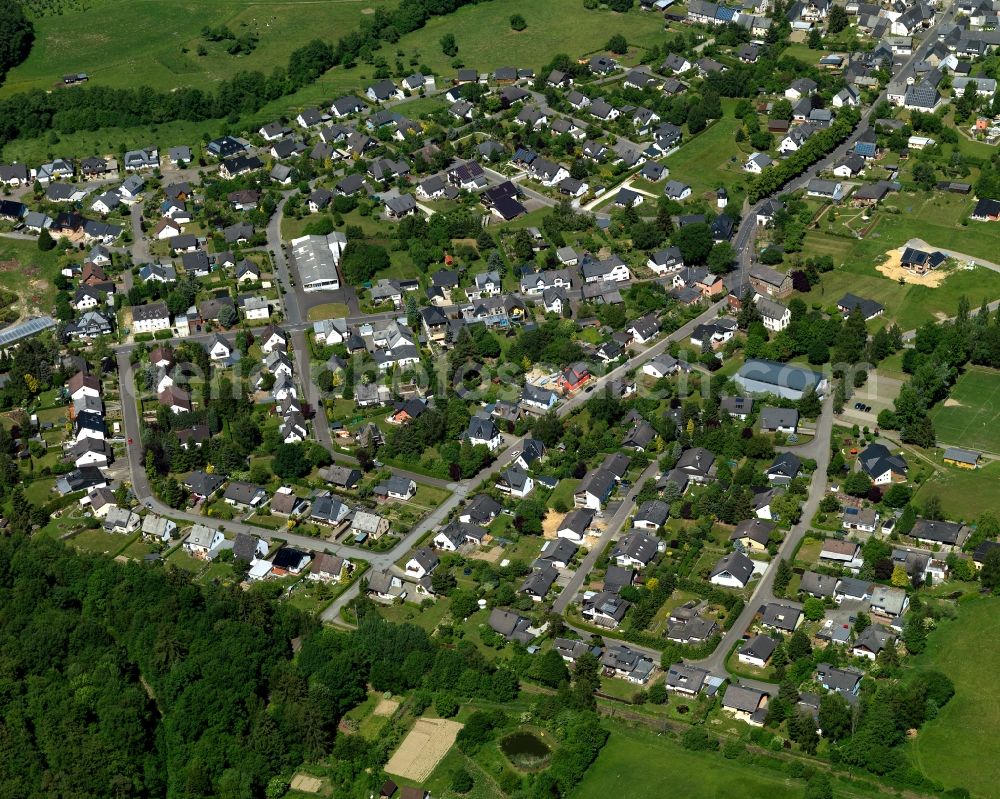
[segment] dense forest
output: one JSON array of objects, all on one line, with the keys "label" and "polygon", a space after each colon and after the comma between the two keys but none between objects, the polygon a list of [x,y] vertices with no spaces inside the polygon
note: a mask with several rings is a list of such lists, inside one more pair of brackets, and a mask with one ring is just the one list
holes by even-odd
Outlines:
[{"label": "dense forest", "polygon": [[33,25],[26,15],[21,5],[13,0],[6,0],[0,6],[0,81],[8,70],[22,62],[30,52],[34,37]]},{"label": "dense forest", "polygon": [[168,571],[78,555],[60,543],[14,536],[0,540],[0,734],[0,796],[144,797],[258,796],[274,773],[324,753],[331,742],[343,701],[330,701],[333,694],[352,700],[360,689],[318,680],[303,690],[274,691],[289,680],[292,638],[310,632],[313,623],[286,606],[274,604],[263,592],[201,588]]},{"label": "dense forest", "polygon": [[[276,600],[274,585],[250,589],[195,586],[181,573],[135,563],[123,565],[101,557],[81,556],[57,542],[14,535],[0,541],[0,799],[50,796],[97,797],[228,797],[246,799],[263,796],[271,780],[285,780],[296,766],[332,754],[351,774],[342,775],[344,787],[368,789],[397,741],[374,742],[360,753],[334,735],[342,714],[366,698],[368,683],[380,690],[442,692],[455,699],[479,698],[502,703],[518,696],[518,675],[490,665],[472,644],[444,648],[414,626],[388,624],[375,613],[363,613],[358,632],[317,631],[316,622]],[[292,661],[292,640],[304,640],[299,659]]]}]

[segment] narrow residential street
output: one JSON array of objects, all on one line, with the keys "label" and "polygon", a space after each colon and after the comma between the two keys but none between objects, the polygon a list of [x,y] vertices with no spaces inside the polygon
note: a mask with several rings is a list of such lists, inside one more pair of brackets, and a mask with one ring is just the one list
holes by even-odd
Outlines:
[{"label": "narrow residential street", "polygon": [[611,518],[607,520],[605,528],[597,542],[593,545],[578,567],[568,583],[553,603],[553,611],[562,614],[574,599],[608,544],[619,539],[625,522],[635,511],[634,500],[646,480],[656,478],[658,470],[658,464],[654,459],[635,481],[629,492],[620,502],[620,506]]},{"label": "narrow residential street", "polygon": [[[725,634],[714,652],[708,658],[689,662],[705,668],[717,677],[728,677],[726,661],[731,651],[746,633],[762,605],[776,601],[799,607],[797,602],[776,598],[773,589],[778,562],[782,559],[790,559],[808,530],[825,494],[828,466],[831,458],[830,447],[833,423],[832,397],[827,397],[818,420],[815,440],[817,448],[814,456],[818,465],[809,484],[808,496],[801,510],[800,522],[792,527],[780,545],[776,556],[772,558],[766,571],[758,581],[751,596],[737,620]],[[769,685],[767,690],[774,692],[778,686]]]},{"label": "narrow residential street", "polygon": [[[282,531],[278,533],[241,522],[225,522],[222,526],[228,531],[254,534],[266,540],[280,538],[296,546],[325,549],[332,553],[368,562],[374,571],[388,568],[407,552],[429,531],[439,524],[482,482],[491,480],[507,466],[514,447],[520,446],[523,438],[508,436],[492,464],[469,480],[446,484],[452,494],[402,538],[392,550],[382,553]],[[127,444],[128,462],[133,491],[138,501],[156,512],[186,521],[205,523],[206,517],[169,508],[153,495],[142,460],[142,429],[130,355],[134,345],[118,347],[117,358],[124,427]],[[664,351],[671,342],[686,339],[695,327],[716,317],[723,303],[715,303],[693,320],[631,358],[624,364],[593,380],[589,391],[580,393],[557,406],[555,412],[564,417],[604,387]],[[302,332],[306,327],[300,324],[295,329],[296,371],[301,377],[310,375],[308,363],[303,363],[302,355],[309,352]],[[323,613],[324,620],[338,618],[340,611],[359,590],[355,584]],[[314,423],[318,440],[331,451],[335,458],[342,461],[347,457],[333,449],[328,426]],[[442,482],[411,473],[400,472],[436,486]],[[573,590],[567,589],[565,603],[576,593],[586,572],[581,572],[580,581]],[[312,378],[303,381],[305,392],[316,392]],[[623,523],[630,505],[623,504],[625,515],[611,520],[619,526]]]}]

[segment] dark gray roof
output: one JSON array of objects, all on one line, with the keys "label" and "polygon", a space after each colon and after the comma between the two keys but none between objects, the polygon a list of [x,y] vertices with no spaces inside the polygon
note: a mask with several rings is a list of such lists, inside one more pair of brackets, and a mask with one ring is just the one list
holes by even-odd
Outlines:
[{"label": "dark gray roof", "polygon": [[669,516],[669,506],[664,502],[660,500],[648,500],[640,506],[635,516],[635,520],[649,522],[661,526],[666,523]]},{"label": "dark gray roof", "polygon": [[795,607],[779,603],[770,603],[765,606],[761,622],[764,625],[786,632],[790,632],[795,630],[802,614],[801,610]]}]

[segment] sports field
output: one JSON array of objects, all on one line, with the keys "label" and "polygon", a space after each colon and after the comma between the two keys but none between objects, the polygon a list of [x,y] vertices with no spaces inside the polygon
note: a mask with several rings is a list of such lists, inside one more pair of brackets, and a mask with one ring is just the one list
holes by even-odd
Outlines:
[{"label": "sports field", "polygon": [[914,661],[917,668],[930,668],[944,672],[955,684],[956,694],[934,719],[926,723],[918,735],[907,747],[913,764],[932,779],[942,782],[946,788],[965,787],[976,798],[996,797],[1000,778],[1000,760],[995,755],[1000,728],[1000,686],[991,678],[1000,668],[1000,598],[974,599],[960,604],[956,620],[942,622],[937,630],[930,635],[927,649]]},{"label": "sports field", "polygon": [[952,390],[948,399],[934,408],[931,414],[939,443],[995,453],[1000,453],[1000,371],[971,366],[958,380]]}]

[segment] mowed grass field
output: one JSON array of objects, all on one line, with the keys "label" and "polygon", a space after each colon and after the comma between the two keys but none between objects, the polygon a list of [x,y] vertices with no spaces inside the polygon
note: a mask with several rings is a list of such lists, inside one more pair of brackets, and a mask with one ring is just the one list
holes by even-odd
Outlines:
[{"label": "mowed grass field", "polygon": [[[573,794],[573,799],[605,799],[612,796],[645,797],[664,796],[688,799],[719,799],[744,796],[748,799],[801,799],[806,784],[777,771],[724,758],[721,753],[692,752],[684,749],[676,739],[659,736],[651,732],[616,724],[606,745]],[[838,781],[834,783],[835,799],[858,799],[879,794],[866,792],[858,783],[847,787]]]},{"label": "mowed grass field", "polygon": [[649,797],[662,794],[665,786],[671,786],[666,795],[697,799],[715,799],[719,797],[767,797],[771,799],[800,799],[804,784],[788,777],[726,759],[717,753],[693,752],[683,749],[677,741],[630,728],[616,726],[607,743],[574,794],[574,799],[603,799],[621,794],[626,785],[628,796]]},{"label": "mowed grass field", "polygon": [[1000,461],[995,461],[975,470],[969,470],[943,465],[921,485],[915,496],[916,503],[921,506],[932,496],[939,497],[945,517],[954,520],[973,521],[985,510],[998,511],[997,488],[1000,483]]},{"label": "mowed grass field", "polygon": [[[531,0],[504,0],[466,6],[449,15],[430,19],[424,27],[401,38],[398,43],[384,46],[380,52],[390,63],[394,62],[397,52],[402,52],[404,61],[413,55],[437,74],[451,77],[454,73],[453,58],[442,53],[439,40],[447,33],[454,34],[458,48],[458,58],[467,66],[483,72],[502,66],[530,67],[537,70],[561,52],[575,58],[603,49],[612,34],[624,34],[629,44],[631,58],[625,56],[625,63],[635,62],[634,55],[641,49],[664,41],[664,21],[661,14],[643,12],[636,8],[625,14],[602,10],[585,10],[579,0],[553,0],[540,4]],[[509,20],[513,14],[522,14],[527,24],[526,30],[518,32],[511,28]]]},{"label": "mowed grass field", "polygon": [[[332,41],[356,28],[364,11],[394,0],[331,0],[322,3],[305,0],[129,0],[91,0],[88,9],[35,19],[35,42],[27,60],[7,74],[0,96],[30,89],[51,89],[66,73],[87,72],[92,83],[116,87],[148,86],[162,91],[188,85],[206,88],[242,70],[259,70],[267,74],[276,66],[286,67],[290,52],[317,37]],[[238,37],[253,29],[260,35],[255,51],[245,56],[231,56],[226,51],[226,42],[206,42],[199,33],[204,26],[217,27],[226,25]],[[208,54],[199,57],[198,46],[203,44]]]},{"label": "mowed grass field", "polygon": [[[742,125],[733,115],[734,101],[726,99],[723,103],[724,116],[695,137],[685,137],[678,151],[662,162],[670,169],[669,179],[677,180],[692,186],[692,199],[708,192],[713,192],[722,185],[729,186],[731,197],[736,183],[742,185],[744,176],[742,165],[744,158],[748,153],[741,150],[735,139],[736,130]],[[657,193],[662,194],[665,181],[655,186]],[[731,208],[736,200],[731,199]]]},{"label": "mowed grass field", "polygon": [[949,399],[935,407],[931,413],[938,439],[942,443],[1000,454],[1000,371],[971,366],[958,380],[952,389]]},{"label": "mowed grass field", "polygon": [[985,598],[968,601],[960,605],[957,620],[943,622],[929,637],[927,650],[914,660],[915,667],[935,669],[948,675],[955,684],[956,693],[935,719],[927,723],[907,747],[913,764],[931,778],[941,782],[947,787],[966,787],[975,798],[996,797],[1000,780],[1000,760],[995,755],[1000,729],[1000,686],[993,677],[1000,669],[1000,598]]}]

